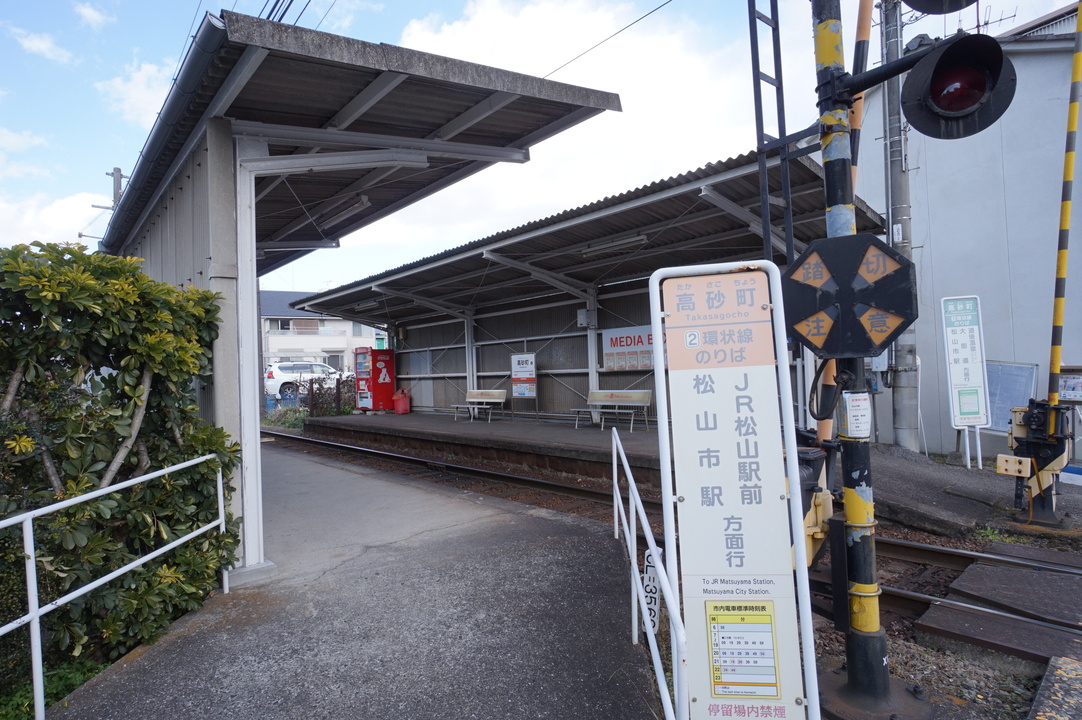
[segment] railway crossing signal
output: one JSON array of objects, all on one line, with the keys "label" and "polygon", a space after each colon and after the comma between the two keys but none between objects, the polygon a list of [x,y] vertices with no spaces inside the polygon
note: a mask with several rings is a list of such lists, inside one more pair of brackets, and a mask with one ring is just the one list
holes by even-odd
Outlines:
[{"label": "railway crossing signal", "polygon": [[915,130],[927,136],[943,139],[955,139],[970,136],[986,128],[998,120],[1009,106],[1014,96],[1016,81],[1016,71],[996,40],[986,35],[959,34],[938,43],[932,51],[921,59],[906,77],[902,91],[901,106],[906,118]]},{"label": "railway crossing signal", "polygon": [[915,270],[912,262],[869,233],[815,240],[789,267],[782,278],[787,328],[793,337],[821,358],[860,358],[880,355],[917,317]]}]

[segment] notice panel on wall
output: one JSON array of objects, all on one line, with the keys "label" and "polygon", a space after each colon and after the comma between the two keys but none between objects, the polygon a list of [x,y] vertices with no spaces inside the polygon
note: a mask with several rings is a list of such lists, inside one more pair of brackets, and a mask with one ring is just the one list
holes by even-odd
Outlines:
[{"label": "notice panel on wall", "polygon": [[806,707],[792,547],[790,541],[787,484],[770,279],[766,271],[751,269],[729,273],[665,278],[661,283],[662,315],[668,347],[668,394],[671,413],[671,442],[679,535],[678,549],[687,643],[687,679],[692,720],[723,716],[803,718]]},{"label": "notice panel on wall", "polygon": [[1065,366],[1061,368],[1059,379],[1059,400],[1062,402],[1075,403],[1082,403],[1082,367],[1069,367]]},{"label": "notice panel on wall", "polygon": [[1036,396],[1038,365],[1034,364],[988,361],[986,366],[990,399],[991,424],[988,431],[1005,435],[1009,432],[1012,407],[1027,407],[1029,400]]},{"label": "notice panel on wall", "polygon": [[653,369],[653,339],[651,325],[641,326],[602,330],[603,366],[606,371],[640,370]]},{"label": "notice panel on wall", "polygon": [[534,353],[511,354],[512,398],[536,398],[536,365]]}]

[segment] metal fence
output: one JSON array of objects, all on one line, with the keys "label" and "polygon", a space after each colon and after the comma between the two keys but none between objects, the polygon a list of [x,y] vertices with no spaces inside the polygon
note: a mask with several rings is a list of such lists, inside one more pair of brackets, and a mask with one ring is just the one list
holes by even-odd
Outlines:
[{"label": "metal fence", "polygon": [[[1,520],[0,530],[21,524],[25,562],[28,613],[0,628],[0,637],[29,623],[30,629],[35,716],[36,720],[45,720],[45,698],[41,630],[41,618],[48,613],[193,539],[215,528],[225,532],[226,520],[222,470],[217,470],[218,519],[199,528],[133,561],[86,585],[44,605],[39,605],[37,574],[37,561],[33,522],[37,518],[125,489],[216,458],[212,453],[114,485]],[[228,571],[223,569],[222,592],[229,593]]]},{"label": "metal fence", "polygon": [[[686,634],[680,610],[680,601],[670,584],[661,551],[655,540],[617,430],[612,428],[612,469],[613,477],[614,537],[619,540],[622,530],[630,563],[632,616],[631,620],[632,642],[638,645],[640,627],[645,628],[659,692],[667,720],[687,717],[687,686],[678,670],[684,667],[687,650]],[[658,622],[647,621],[651,616],[660,621],[657,592],[659,589],[668,614],[672,645],[673,689],[669,688],[657,640]],[[650,580],[657,585],[648,590],[644,581],[644,571],[639,567],[638,528],[640,524],[646,541],[645,560],[659,571]],[[621,466],[627,480],[628,492],[628,506],[625,510],[618,486],[619,470]]]}]

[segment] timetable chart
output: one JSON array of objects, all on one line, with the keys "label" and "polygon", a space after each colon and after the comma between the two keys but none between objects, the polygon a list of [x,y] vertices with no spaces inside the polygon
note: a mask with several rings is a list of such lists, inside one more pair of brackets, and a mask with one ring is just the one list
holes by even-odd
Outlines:
[{"label": "timetable chart", "polygon": [[711,655],[712,696],[718,697],[780,698],[780,691],[776,662],[773,601],[741,602],[706,601],[707,624]]}]

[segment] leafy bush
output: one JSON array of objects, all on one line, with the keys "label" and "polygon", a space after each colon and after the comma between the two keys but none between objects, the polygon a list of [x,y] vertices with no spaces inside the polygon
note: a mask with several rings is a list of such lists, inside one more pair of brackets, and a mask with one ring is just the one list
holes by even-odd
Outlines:
[{"label": "leafy bush", "polygon": [[307,382],[308,387],[307,406],[311,417],[347,415],[352,413],[355,407],[355,383],[353,375],[348,375],[342,378],[314,378]]},{"label": "leafy bush", "polygon": [[308,411],[306,407],[298,406],[291,407],[283,407],[275,409],[269,412],[263,420],[263,424],[268,426],[275,427],[295,429],[302,429],[304,421],[308,416]]},{"label": "leafy bush", "polygon": [[[34,244],[0,249],[0,514],[8,515],[39,507],[206,454],[216,459],[36,520],[38,578],[44,603],[217,518],[216,469],[227,475],[239,462],[239,448],[224,431],[201,420],[195,391],[211,374],[211,346],[217,335],[218,312],[215,293],[156,282],[139,270],[140,260],[87,253],[83,246]],[[229,515],[227,532],[211,531],[45,616],[54,649],[76,656],[88,649],[95,658],[116,658],[138,644],[155,640],[174,618],[197,607],[217,584],[217,572],[236,561],[237,522]],[[25,612],[21,543],[17,529],[0,532],[0,621],[7,622]]]}]

